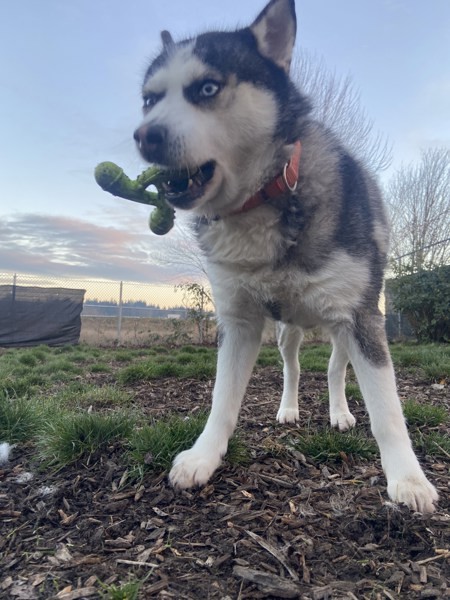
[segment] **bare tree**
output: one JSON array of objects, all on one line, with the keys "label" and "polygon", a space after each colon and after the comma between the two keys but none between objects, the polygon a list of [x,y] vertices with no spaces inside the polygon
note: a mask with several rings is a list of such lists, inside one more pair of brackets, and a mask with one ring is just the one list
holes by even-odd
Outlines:
[{"label": "bare tree", "polygon": [[379,172],[388,168],[392,159],[392,151],[391,146],[386,137],[374,129],[374,123],[368,116],[361,104],[360,95],[349,75],[345,76],[338,75],[327,67],[322,59],[303,51],[295,59],[292,66],[292,76],[302,91],[311,98],[313,105],[313,116],[334,132],[353,154],[374,172]]},{"label": "bare tree", "polygon": [[164,266],[178,267],[182,267],[184,276],[189,275],[202,282],[207,280],[205,257],[198,244],[192,227],[185,219],[181,222],[178,218],[170,236],[165,236],[160,238],[151,253],[153,260],[157,263]]},{"label": "bare tree", "polygon": [[422,150],[420,163],[403,166],[396,172],[387,186],[385,193],[391,215],[392,232],[391,251],[392,256],[397,258],[397,264],[392,265],[401,271],[415,272],[425,268],[430,268],[450,263],[450,150],[444,147]]}]

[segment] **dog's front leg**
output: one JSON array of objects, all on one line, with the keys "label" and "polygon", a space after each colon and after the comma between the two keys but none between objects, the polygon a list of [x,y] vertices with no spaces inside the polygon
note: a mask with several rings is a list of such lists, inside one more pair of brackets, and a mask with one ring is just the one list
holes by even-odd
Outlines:
[{"label": "dog's front leg", "polygon": [[416,511],[429,513],[434,511],[438,496],[434,487],[427,479],[418,461],[412,448],[396,387],[394,371],[388,349],[382,315],[372,314],[357,315],[352,334],[341,328],[339,339],[345,346],[356,375],[369,413],[372,431],[380,449],[381,460],[388,484],[387,490],[390,497],[394,502],[403,503]]},{"label": "dog's front leg", "polygon": [[180,453],[175,459],[168,478],[174,487],[182,489],[205,484],[218,467],[227,450],[228,442],[235,428],[242,400],[259,351],[264,320],[261,316],[253,319],[235,318],[221,319],[222,339],[218,354],[217,373],[213,396],[212,408],[204,430],[191,449]]}]

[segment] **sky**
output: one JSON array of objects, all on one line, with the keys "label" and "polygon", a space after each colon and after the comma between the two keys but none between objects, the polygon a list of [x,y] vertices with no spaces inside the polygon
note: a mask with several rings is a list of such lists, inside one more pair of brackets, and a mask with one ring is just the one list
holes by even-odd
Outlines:
[{"label": "sky", "polygon": [[[0,272],[147,282],[173,282],[187,275],[188,267],[171,265],[169,247],[176,242],[177,232],[171,232],[164,240],[148,230],[149,208],[105,194],[94,182],[93,171],[97,163],[108,159],[120,164],[132,178],[146,167],[136,150],[132,135],[141,118],[140,84],[148,64],[160,49],[159,31],[169,29],[176,40],[213,28],[228,29],[249,25],[264,6],[264,0],[229,0],[223,3],[207,0],[127,0],[0,0]],[[298,27],[296,53],[305,51],[323,59],[328,68],[343,76],[350,75],[360,93],[361,101],[376,130],[388,137],[393,149],[393,165],[381,177],[384,182],[401,164],[419,160],[421,147],[450,146],[450,0],[296,0]]]}]

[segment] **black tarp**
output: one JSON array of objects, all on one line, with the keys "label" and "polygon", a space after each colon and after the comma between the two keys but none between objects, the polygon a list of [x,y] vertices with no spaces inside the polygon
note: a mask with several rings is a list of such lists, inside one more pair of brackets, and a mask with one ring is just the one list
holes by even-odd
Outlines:
[{"label": "black tarp", "polygon": [[79,289],[53,288],[9,285],[0,285],[0,347],[36,346],[40,344],[55,345],[78,344],[81,328],[81,313],[83,306],[85,290]]}]

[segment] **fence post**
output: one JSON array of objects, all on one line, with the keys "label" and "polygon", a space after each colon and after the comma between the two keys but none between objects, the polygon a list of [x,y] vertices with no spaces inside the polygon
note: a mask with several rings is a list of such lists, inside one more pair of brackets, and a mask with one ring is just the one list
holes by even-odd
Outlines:
[{"label": "fence post", "polygon": [[120,281],[119,294],[118,312],[117,331],[117,345],[120,345],[121,341],[121,333],[122,319],[123,297],[123,281]]}]

